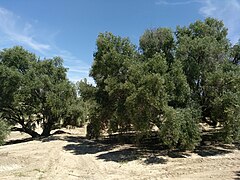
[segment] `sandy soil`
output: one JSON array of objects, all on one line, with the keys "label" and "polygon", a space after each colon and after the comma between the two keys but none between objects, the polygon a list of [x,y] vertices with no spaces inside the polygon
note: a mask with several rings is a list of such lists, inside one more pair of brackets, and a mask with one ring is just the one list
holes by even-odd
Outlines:
[{"label": "sandy soil", "polygon": [[[211,179],[215,180],[240,179],[240,150],[234,147],[228,148],[208,146],[194,152],[195,153],[183,152],[152,151],[140,149],[129,145],[113,145],[96,142],[85,139],[84,134],[84,129],[78,129],[68,130],[64,129],[64,131],[69,133],[54,135],[50,137],[39,140],[32,140],[26,135],[15,132],[12,132],[8,139],[12,144],[5,145],[0,147],[0,179],[30,179],[28,180],[37,179],[81,179],[102,180],[123,179],[127,180],[150,179],[171,179],[175,180],[188,179],[197,179],[206,180]],[[23,142],[13,141],[23,137]]]}]

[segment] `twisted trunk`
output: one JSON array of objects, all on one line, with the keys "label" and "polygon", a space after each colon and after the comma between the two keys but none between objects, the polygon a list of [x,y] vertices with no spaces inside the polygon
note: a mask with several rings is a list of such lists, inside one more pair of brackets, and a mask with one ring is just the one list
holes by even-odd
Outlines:
[{"label": "twisted trunk", "polygon": [[16,127],[14,127],[10,130],[15,131],[23,132],[28,134],[33,138],[35,138],[40,136],[41,135],[36,132],[28,128],[24,127],[20,128]]}]

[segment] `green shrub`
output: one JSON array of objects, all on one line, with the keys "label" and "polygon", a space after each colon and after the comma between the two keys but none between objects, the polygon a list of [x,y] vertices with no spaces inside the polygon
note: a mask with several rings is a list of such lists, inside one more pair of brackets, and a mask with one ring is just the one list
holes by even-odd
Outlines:
[{"label": "green shrub", "polygon": [[198,126],[198,114],[196,110],[193,110],[189,108],[181,109],[174,109],[170,107],[166,107],[164,111],[164,119],[160,132],[160,134],[164,144],[168,146],[169,148],[174,149],[172,148],[186,149],[190,149],[190,150],[194,149],[196,145],[200,142],[201,138],[200,137],[200,132]]}]

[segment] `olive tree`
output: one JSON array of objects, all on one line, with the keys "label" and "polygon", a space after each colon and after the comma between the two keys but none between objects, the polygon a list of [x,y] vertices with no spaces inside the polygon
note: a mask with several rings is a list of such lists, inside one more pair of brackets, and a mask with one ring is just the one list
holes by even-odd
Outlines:
[{"label": "olive tree", "polygon": [[[9,49],[5,49],[0,52],[0,85],[1,83],[0,92],[1,92],[0,97],[1,102],[0,107],[1,119],[6,121],[14,125],[19,125],[14,129],[27,133],[33,137],[41,136],[48,136],[53,127],[66,117],[66,113],[68,113],[68,109],[76,97],[76,92],[69,80],[67,79],[66,74],[67,69],[63,67],[62,60],[61,58],[57,57],[50,59],[46,59],[40,60],[33,54],[20,47],[14,47]],[[39,134],[35,131],[36,125],[40,125],[43,130],[41,134]]]}]

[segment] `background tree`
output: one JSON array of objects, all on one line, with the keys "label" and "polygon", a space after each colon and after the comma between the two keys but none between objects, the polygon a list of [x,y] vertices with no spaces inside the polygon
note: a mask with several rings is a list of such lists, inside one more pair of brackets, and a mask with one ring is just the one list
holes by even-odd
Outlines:
[{"label": "background tree", "polygon": [[76,91],[72,84],[67,80],[66,75],[66,68],[63,67],[62,62],[63,62],[61,58],[55,57],[57,58],[43,60],[38,62],[35,67],[33,72],[30,73],[30,77],[36,78],[31,82],[35,83],[26,88],[32,93],[30,99],[30,100],[37,99],[39,104],[38,105],[39,108],[37,112],[42,114],[42,124],[43,130],[42,135],[47,136],[51,133],[50,132],[55,124],[59,124],[61,119],[67,114],[69,108],[75,103],[76,95]]},{"label": "background tree", "polygon": [[0,96],[1,100],[0,110],[2,119],[15,125],[16,124],[20,125],[20,128],[14,128],[17,130],[27,133],[33,137],[40,136],[35,130],[37,124],[41,125],[43,130],[41,135],[46,136],[50,135],[50,131],[62,120],[68,111],[68,109],[76,96],[76,92],[71,83],[66,79],[66,68],[63,67],[61,58],[46,59],[42,60],[37,59],[35,55],[25,50],[21,47],[15,47],[1,51],[0,56],[0,74],[1,92]]},{"label": "background tree", "polygon": [[189,25],[189,27],[177,28],[176,34],[177,38],[176,59],[178,59],[182,62],[184,71],[186,75],[192,93],[191,97],[201,108],[201,115],[203,120],[209,124],[215,126],[219,123],[224,126],[221,130],[223,134],[219,138],[228,142],[236,141],[239,140],[239,123],[240,121],[238,112],[239,102],[239,69],[238,60],[239,48],[237,43],[232,48],[227,37],[227,30],[224,26],[223,22],[212,18],[207,18],[204,22],[200,21],[196,21],[195,23]]},{"label": "background tree", "polygon": [[78,82],[76,84],[72,84],[73,87],[75,92],[69,104],[66,112],[64,116],[64,122],[63,126],[71,125],[79,127],[81,127],[85,124],[88,123],[89,115],[90,115],[90,111],[94,106],[94,102],[91,98],[93,95],[88,87],[88,85],[91,89],[91,85],[88,84],[86,79],[85,79]]},{"label": "background tree", "polygon": [[236,141],[240,139],[240,116],[239,112],[240,108],[240,66],[233,64],[229,61],[225,61],[223,64],[219,65],[218,70],[209,74],[204,89],[208,97],[209,102],[208,106],[211,107],[211,118],[218,122],[223,126],[223,130],[220,139],[229,142],[227,143]]},{"label": "background tree", "polygon": [[[170,148],[193,149],[201,140],[198,126],[199,118],[200,118],[198,108],[192,105],[191,100],[190,88],[183,70],[183,66],[181,61],[177,59],[174,59],[174,50],[175,50],[173,38],[168,38],[167,40],[171,39],[171,46],[165,47],[165,52],[162,48],[163,43],[155,44],[155,46],[147,46],[150,53],[156,58],[149,58],[145,57],[145,62],[149,68],[144,70],[143,77],[147,77],[157,74],[162,78],[154,82],[147,80],[146,86],[142,89],[150,91],[152,90],[155,92],[159,91],[158,95],[152,94],[146,99],[150,100],[151,98],[157,102],[155,107],[159,111],[155,111],[149,106],[146,109],[148,115],[142,116],[139,110],[135,110],[135,114],[138,115],[137,120],[142,119],[143,122],[147,123],[157,125],[159,129],[159,135],[165,145],[166,145]],[[166,28],[164,31],[158,31],[157,35],[161,38],[152,38],[156,41],[166,36]],[[152,40],[146,40],[147,38],[151,38],[151,36],[144,36],[149,33],[147,30],[141,38],[145,37],[145,42],[152,42]],[[144,106],[149,105],[153,105],[153,102],[149,103],[143,102]],[[168,37],[173,37],[170,30],[168,30]],[[136,109],[137,105],[133,105],[131,109]],[[148,56],[148,54],[144,54],[144,47],[143,49],[143,56]],[[152,129],[141,126],[149,131]],[[162,81],[161,87],[157,85]],[[159,57],[159,52],[163,55]],[[149,116],[155,112],[156,112],[153,116]],[[140,47],[142,42],[140,38]],[[138,127],[137,131],[142,129]],[[144,95],[139,98],[142,99]],[[166,55],[168,51],[168,57]],[[158,98],[163,97],[165,98]]]},{"label": "background tree", "polygon": [[24,104],[21,100],[24,96],[24,91],[22,87],[26,81],[24,80],[27,75],[28,71],[33,67],[33,64],[37,62],[36,58],[34,54],[28,52],[20,47],[15,47],[11,49],[5,49],[1,51],[0,58],[0,80],[1,88],[0,92],[1,92],[0,96],[1,102],[0,106],[1,118],[2,120],[6,120],[11,123],[15,124],[19,123],[22,127],[22,131],[28,132],[32,137],[39,135],[31,129],[34,129],[28,127],[32,125],[24,120],[25,118],[30,116],[29,112],[32,111],[33,107]]},{"label": "background tree", "polygon": [[177,28],[176,34],[177,40],[176,55],[176,59],[179,59],[182,63],[184,72],[187,77],[187,80],[192,92],[192,98],[201,106],[202,110],[202,116],[205,121],[206,117],[210,117],[213,124],[216,124],[215,120],[211,116],[211,108],[209,105],[209,101],[207,97],[206,91],[204,91],[204,86],[208,77],[209,72],[213,72],[218,70],[218,65],[222,63],[227,57],[230,46],[229,42],[227,38],[227,30],[224,26],[223,22],[211,18],[207,18],[204,22],[198,21],[189,25],[189,27]]}]

